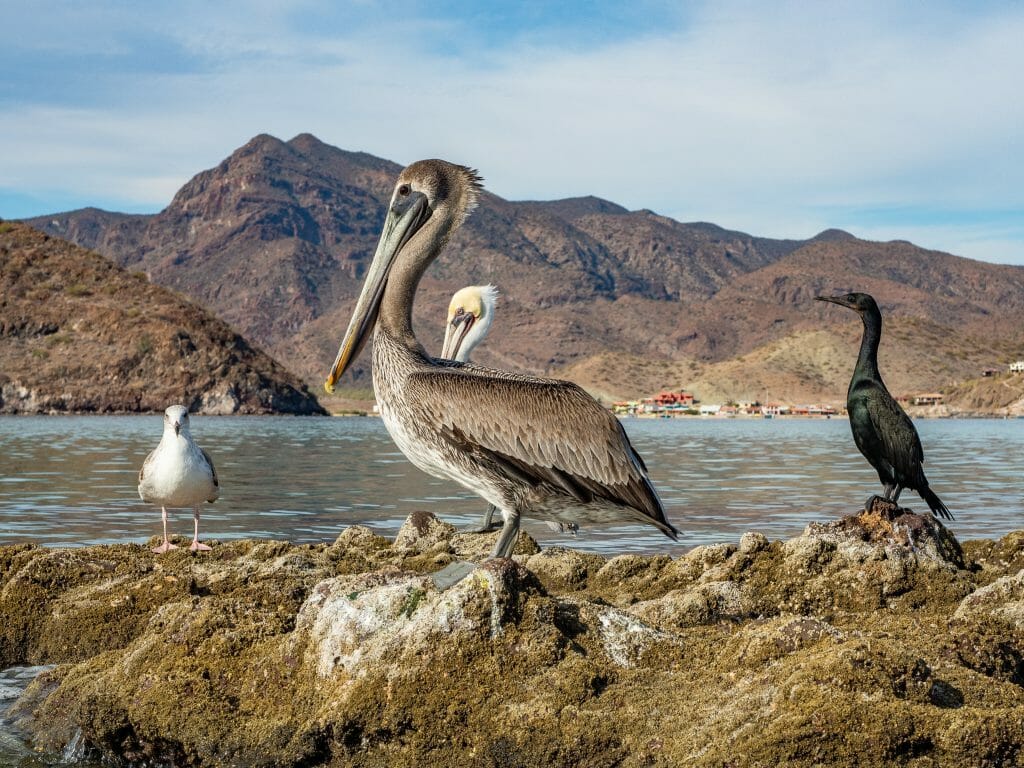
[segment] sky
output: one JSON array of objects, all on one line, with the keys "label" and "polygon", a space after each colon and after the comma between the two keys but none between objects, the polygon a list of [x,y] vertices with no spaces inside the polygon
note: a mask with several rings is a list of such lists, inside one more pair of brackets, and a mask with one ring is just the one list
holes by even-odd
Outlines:
[{"label": "sky", "polygon": [[192,175],[216,165],[259,132],[286,140],[305,132],[346,150],[363,151],[404,164],[429,156],[478,167],[490,191],[511,200],[545,200],[589,194],[684,221],[706,221],[761,236],[804,239],[833,226],[870,240],[906,239],[923,246],[991,262],[1024,263],[1024,2],[785,2],[736,1],[524,2],[266,0],[209,2],[0,0],[5,31],[0,60],[0,218],[28,217],[88,206],[139,213],[159,212]]}]

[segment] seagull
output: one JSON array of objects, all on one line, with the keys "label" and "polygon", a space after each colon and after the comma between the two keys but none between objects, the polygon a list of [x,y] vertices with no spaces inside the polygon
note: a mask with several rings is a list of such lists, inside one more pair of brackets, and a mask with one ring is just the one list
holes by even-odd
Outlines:
[{"label": "seagull", "polygon": [[194,515],[194,536],[190,546],[191,551],[210,551],[211,547],[198,541],[200,506],[203,501],[213,502],[219,497],[219,484],[217,474],[209,454],[197,445],[190,433],[188,411],[183,405],[171,405],[164,413],[162,437],[157,447],[147,457],[140,471],[138,490],[140,498],[145,502],[160,505],[162,509],[163,529],[163,543],[151,549],[154,553],[161,554],[178,547],[169,541],[167,529],[167,507],[192,507]]}]

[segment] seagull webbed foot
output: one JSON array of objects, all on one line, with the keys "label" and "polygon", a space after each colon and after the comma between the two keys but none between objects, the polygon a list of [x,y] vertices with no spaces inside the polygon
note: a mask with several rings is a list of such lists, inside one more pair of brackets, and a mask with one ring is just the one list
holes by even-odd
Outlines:
[{"label": "seagull webbed foot", "polygon": [[171,550],[178,549],[178,546],[173,544],[170,541],[166,540],[163,543],[156,547],[151,548],[151,551],[156,554],[163,554]]},{"label": "seagull webbed foot", "polygon": [[199,551],[208,552],[206,551],[211,551],[211,547],[205,544],[201,543],[197,540],[193,540],[190,546],[190,551],[196,552]]}]

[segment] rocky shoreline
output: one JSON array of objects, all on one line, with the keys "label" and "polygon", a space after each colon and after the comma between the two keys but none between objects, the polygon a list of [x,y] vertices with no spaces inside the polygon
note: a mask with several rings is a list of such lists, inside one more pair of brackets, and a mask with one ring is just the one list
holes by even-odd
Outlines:
[{"label": "rocky shoreline", "polygon": [[412,514],[393,542],[362,527],[347,528],[332,544],[298,545],[274,541],[231,541],[200,557],[181,549],[158,558],[136,543],[62,550],[20,544],[0,547],[0,665],[58,664],[32,683],[10,713],[40,749],[58,752],[75,738],[124,764],[160,766],[546,766],[1005,765],[1024,758],[1024,532],[961,544],[934,518],[876,509],[808,529],[800,537],[776,542],[750,531],[738,543],[699,547],[679,557],[625,555],[607,558],[575,549],[540,549],[523,533],[513,559],[486,562],[452,588],[439,592],[428,574],[458,559],[482,561],[493,537],[465,535],[423,511]]}]

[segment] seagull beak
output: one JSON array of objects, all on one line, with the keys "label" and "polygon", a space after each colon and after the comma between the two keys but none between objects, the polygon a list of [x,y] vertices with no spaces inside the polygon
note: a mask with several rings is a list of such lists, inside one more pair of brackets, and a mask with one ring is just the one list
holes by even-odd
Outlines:
[{"label": "seagull beak", "polygon": [[173,424],[174,431],[176,436],[180,435],[181,423],[177,421],[176,420]]},{"label": "seagull beak", "polygon": [[446,329],[445,337],[441,354],[441,359],[457,360],[459,351],[468,333],[474,325],[476,318],[472,313],[467,312],[461,315],[456,315],[449,324]]},{"label": "seagull beak", "polygon": [[340,346],[338,354],[324,385],[327,392],[332,393],[337,382],[358,355],[376,321],[382,297],[390,270],[398,253],[405,244],[424,224],[431,214],[426,195],[419,192],[413,192],[404,198],[393,202],[387,214],[382,233],[346,333]]}]

